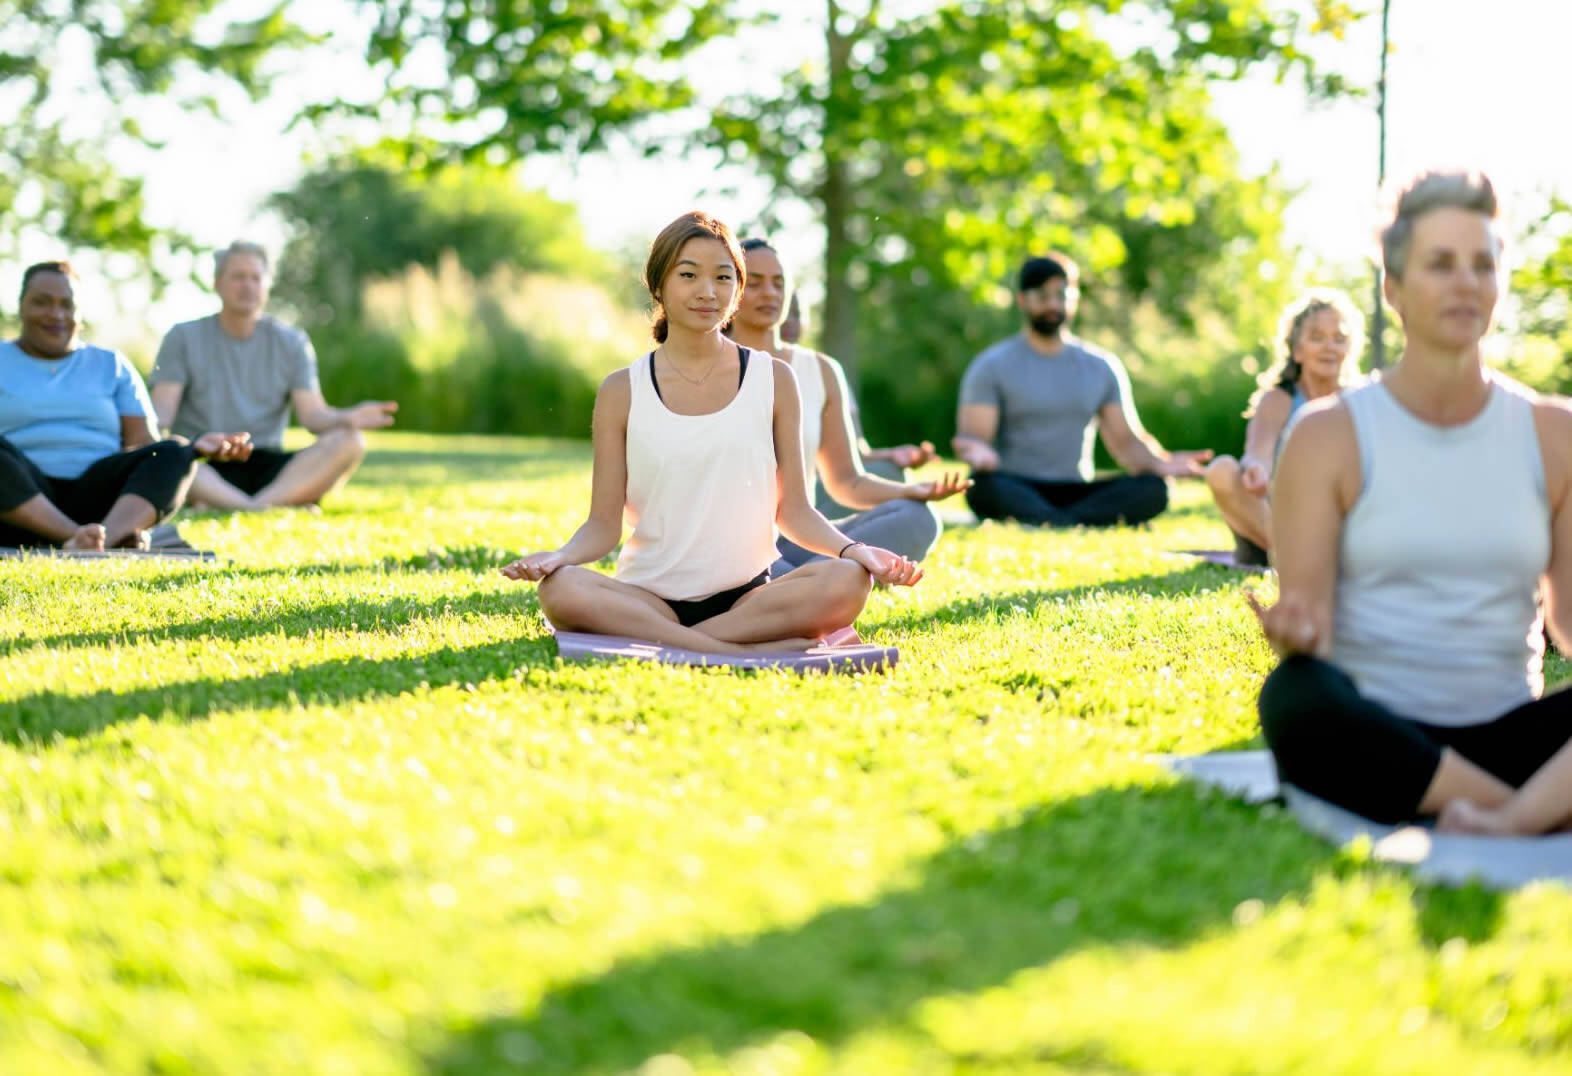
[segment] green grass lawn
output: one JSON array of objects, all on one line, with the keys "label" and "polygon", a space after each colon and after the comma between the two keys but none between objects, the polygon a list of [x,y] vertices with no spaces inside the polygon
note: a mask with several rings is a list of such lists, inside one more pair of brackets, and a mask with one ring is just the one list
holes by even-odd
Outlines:
[{"label": "green grass lawn", "polygon": [[902,649],[898,669],[859,678],[557,662],[530,589],[495,573],[512,554],[557,545],[579,521],[588,496],[588,446],[538,441],[381,436],[359,478],[322,513],[188,519],[182,531],[224,564],[0,562],[0,1073],[685,1073],[1470,1072],[1567,1071],[1572,1064],[1572,894],[1553,886],[1508,894],[1435,888],[1304,835],[1290,819],[1177,784],[1144,759],[1150,752],[1238,747],[1254,741],[1253,695],[1272,660],[1240,595],[1246,579],[1165,553],[1227,536],[1193,483],[1153,529],[1118,533],[1041,533],[996,524],[948,531],[916,590],[875,592],[859,628]]}]

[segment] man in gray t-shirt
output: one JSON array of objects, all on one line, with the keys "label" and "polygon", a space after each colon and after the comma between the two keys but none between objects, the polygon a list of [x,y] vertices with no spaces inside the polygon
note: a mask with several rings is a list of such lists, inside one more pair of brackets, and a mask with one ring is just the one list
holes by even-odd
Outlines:
[{"label": "man in gray t-shirt", "polygon": [[[391,425],[397,403],[370,401],[343,410],[329,406],[321,394],[314,351],[306,334],[263,314],[271,278],[266,251],[256,244],[237,241],[216,256],[215,287],[222,305],[218,314],[176,325],[164,338],[148,383],[159,423],[173,434],[193,438],[213,427],[248,431],[256,447],[248,460],[200,465],[188,496],[188,503],[227,510],[252,510],[277,506],[313,504],[350,476],[365,454],[363,430]],[[292,453],[282,450],[291,407],[301,425],[319,437],[311,447]]]},{"label": "man in gray t-shirt", "polygon": [[[974,483],[966,498],[979,518],[1013,519],[1028,523],[1064,526],[1143,522],[1159,514],[1167,506],[1166,476],[1198,475],[1211,450],[1169,452],[1140,427],[1125,370],[1116,357],[1076,339],[1066,331],[1078,298],[1076,265],[1066,257],[1056,255],[1028,258],[1020,272],[1017,302],[1027,322],[1022,332],[987,349],[973,360],[963,377],[954,449],[972,467]],[[1100,433],[1109,452],[1128,474],[1100,481],[1092,478],[1093,433]]]}]

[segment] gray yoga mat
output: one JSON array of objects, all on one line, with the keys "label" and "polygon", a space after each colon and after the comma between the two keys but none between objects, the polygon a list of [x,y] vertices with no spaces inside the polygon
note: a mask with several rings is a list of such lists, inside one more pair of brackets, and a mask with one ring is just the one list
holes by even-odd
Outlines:
[{"label": "gray yoga mat", "polygon": [[183,562],[213,562],[218,559],[213,552],[198,550],[160,549],[143,550],[129,549],[117,549],[98,551],[64,550],[52,547],[0,547],[0,558],[19,558],[36,557],[73,560],[112,560],[116,559],[155,560],[167,560]]},{"label": "gray yoga mat", "polygon": [[896,666],[899,656],[897,648],[864,643],[852,628],[846,628],[828,637],[825,645],[801,652],[765,653],[730,655],[706,653],[666,646],[626,637],[567,632],[554,632],[560,656],[565,660],[594,661],[639,660],[691,666],[732,668],[778,668],[799,671],[815,670],[827,672],[849,673],[884,670]]},{"label": "gray yoga mat", "polygon": [[1188,756],[1160,755],[1155,760],[1172,772],[1255,804],[1281,798],[1305,829],[1341,846],[1363,837],[1370,839],[1373,859],[1409,866],[1419,878],[1432,883],[1455,885],[1474,881],[1493,889],[1513,889],[1538,881],[1572,882],[1572,832],[1538,837],[1490,837],[1437,832],[1425,825],[1395,826],[1374,822],[1288,785],[1279,785],[1270,751],[1257,750]]}]

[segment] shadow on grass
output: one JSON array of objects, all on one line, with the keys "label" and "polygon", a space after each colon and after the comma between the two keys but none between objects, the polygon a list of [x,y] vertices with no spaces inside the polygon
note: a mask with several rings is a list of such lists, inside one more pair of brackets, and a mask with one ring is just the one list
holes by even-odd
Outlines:
[{"label": "shadow on grass", "polygon": [[513,591],[495,591],[422,599],[400,597],[378,600],[333,597],[319,604],[282,606],[263,615],[187,621],[143,629],[109,629],[0,640],[0,658],[36,649],[84,648],[114,644],[129,645],[199,639],[236,643],[270,635],[302,636],[321,631],[344,630],[366,631],[397,626],[432,616],[465,615],[525,615],[533,625],[537,607],[532,588]]},{"label": "shadow on grass", "polygon": [[[1084,948],[1100,946],[1180,947],[1214,931],[1229,929],[1238,906],[1253,899],[1271,905],[1304,897],[1319,874],[1354,869],[1333,850],[1282,821],[1263,820],[1259,811],[1182,786],[1110,789],[1032,811],[1014,824],[963,839],[917,866],[915,883],[864,904],[831,908],[804,923],[694,948],[631,958],[596,977],[557,988],[532,1013],[497,1016],[454,1034],[428,1061],[429,1072],[447,1074],[519,1071],[593,1073],[628,1071],[661,1053],[723,1056],[784,1031],[802,1032],[831,1049],[865,1029],[913,1026],[924,998],[977,993]],[[1070,1058],[1085,1060],[1096,1043],[1066,1043]]]},{"label": "shadow on grass", "polygon": [[1505,903],[1502,893],[1472,883],[1463,887],[1427,889],[1417,896],[1419,934],[1429,946],[1438,947],[1455,938],[1461,938],[1471,944],[1487,941],[1497,933],[1504,919]]},{"label": "shadow on grass", "polygon": [[959,624],[971,621],[995,619],[1019,611],[1031,614],[1045,601],[1072,603],[1093,595],[1111,595],[1142,593],[1160,596],[1217,590],[1241,578],[1200,561],[1189,567],[1161,574],[1149,574],[1112,582],[1085,584],[1062,588],[1033,588],[1014,591],[979,594],[957,599],[936,608],[910,610],[877,623],[879,628],[895,631],[909,631],[932,627],[934,623]]},{"label": "shadow on grass", "polygon": [[[129,690],[109,688],[87,695],[65,695],[45,690],[0,703],[0,742],[18,745],[91,735],[107,727],[143,716],[156,720],[192,721],[230,710],[283,706],[336,705],[380,697],[391,697],[421,688],[483,682],[505,678],[523,666],[550,667],[556,659],[555,645],[532,614],[535,606],[516,601],[510,605],[505,595],[473,595],[470,599],[430,603],[427,612],[518,612],[521,635],[494,643],[375,658],[345,658],[234,679],[204,678]],[[278,622],[258,620],[223,624],[206,623],[181,626],[185,638],[215,637],[233,640],[277,631]],[[365,612],[374,616],[379,607],[370,605]],[[403,609],[404,601],[388,604]]]}]

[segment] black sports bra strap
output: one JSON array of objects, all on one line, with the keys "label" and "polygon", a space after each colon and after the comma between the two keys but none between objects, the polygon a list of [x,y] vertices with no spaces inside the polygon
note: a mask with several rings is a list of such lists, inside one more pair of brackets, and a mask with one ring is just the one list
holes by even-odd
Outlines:
[{"label": "black sports bra strap", "polygon": [[[739,378],[738,387],[740,391],[745,379],[748,362],[751,350],[738,345],[739,355]],[[653,350],[648,354],[651,382],[658,399],[664,402],[656,373],[654,357],[655,353]]]}]

